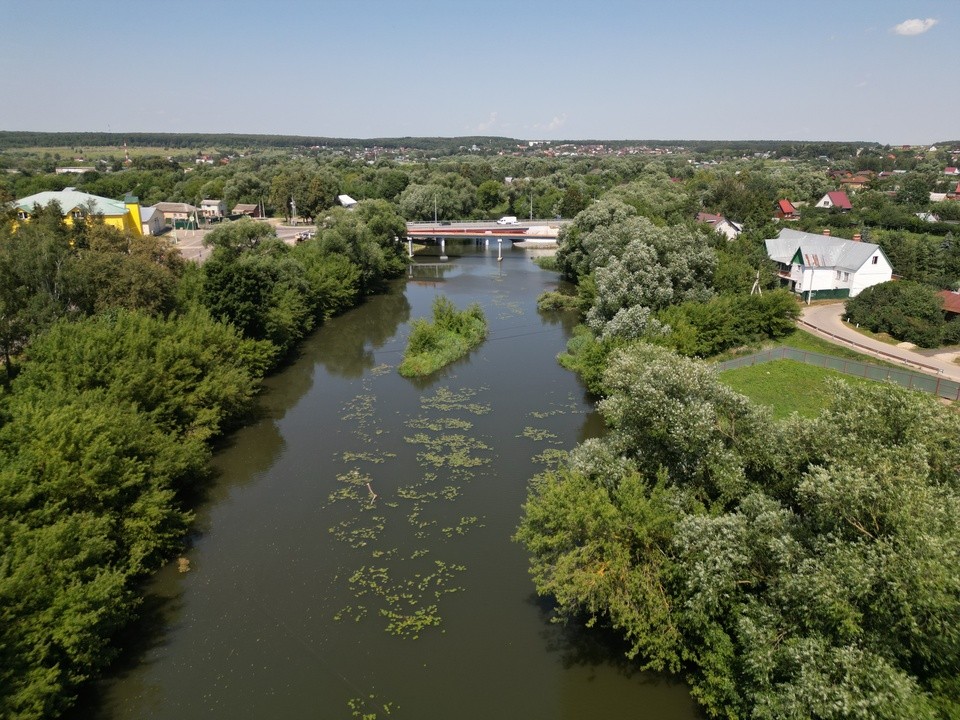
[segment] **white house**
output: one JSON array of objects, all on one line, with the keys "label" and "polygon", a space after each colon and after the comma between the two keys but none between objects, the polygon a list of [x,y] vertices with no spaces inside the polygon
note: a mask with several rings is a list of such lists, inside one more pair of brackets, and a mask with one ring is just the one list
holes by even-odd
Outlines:
[{"label": "white house", "polygon": [[226,213],[226,207],[224,201],[219,199],[205,199],[201,201],[200,208],[201,215],[207,219],[218,219],[223,218]]},{"label": "white house", "polygon": [[785,228],[774,238],[765,240],[768,257],[778,264],[778,272],[782,282],[791,290],[802,295],[806,294],[807,299],[854,297],[867,287],[891,280],[892,276],[892,267],[887,257],[877,244],[803,232]]},{"label": "white house", "polygon": [[729,240],[733,240],[737,238],[742,231],[742,226],[729,220],[721,215],[717,215],[704,212],[699,212],[696,217],[697,222],[709,225],[713,229],[722,234]]},{"label": "white house", "polygon": [[142,235],[146,236],[159,235],[165,228],[164,214],[154,207],[142,207],[141,210]]},{"label": "white house", "polygon": [[357,205],[357,201],[350,196],[346,194],[341,194],[336,197],[341,206],[347,208],[351,208]]}]

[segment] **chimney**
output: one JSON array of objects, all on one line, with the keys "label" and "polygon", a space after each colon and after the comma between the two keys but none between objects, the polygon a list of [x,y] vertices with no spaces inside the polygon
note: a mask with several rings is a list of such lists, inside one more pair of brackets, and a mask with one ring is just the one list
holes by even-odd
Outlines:
[{"label": "chimney", "polygon": [[828,228],[824,228],[822,232],[823,235],[826,236],[830,236],[831,234],[831,230]]},{"label": "chimney", "polygon": [[862,238],[862,237],[860,233],[855,233],[852,238],[852,240],[856,242],[860,242]]}]

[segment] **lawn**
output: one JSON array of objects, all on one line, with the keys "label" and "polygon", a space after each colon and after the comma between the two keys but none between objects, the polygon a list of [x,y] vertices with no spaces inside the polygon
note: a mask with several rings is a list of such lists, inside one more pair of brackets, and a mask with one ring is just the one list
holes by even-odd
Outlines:
[{"label": "lawn", "polygon": [[[756,402],[771,407],[776,418],[783,418],[794,412],[806,417],[815,417],[828,406],[834,396],[826,380],[837,379],[851,383],[864,383],[869,381],[845,375],[835,371],[808,365],[792,360],[782,359],[737,369],[722,371],[719,375],[720,381]],[[815,350],[811,346],[802,349]]]},{"label": "lawn", "polygon": [[798,349],[851,360],[855,360],[884,367],[894,367],[902,370],[902,366],[881,360],[869,355],[863,354],[844,346],[832,343],[801,329],[797,329],[790,335],[775,342],[776,345],[784,345]]}]

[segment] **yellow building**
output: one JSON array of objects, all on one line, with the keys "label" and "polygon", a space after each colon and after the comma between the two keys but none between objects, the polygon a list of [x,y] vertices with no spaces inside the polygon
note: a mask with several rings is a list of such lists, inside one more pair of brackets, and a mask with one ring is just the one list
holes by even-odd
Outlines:
[{"label": "yellow building", "polygon": [[71,225],[76,221],[95,216],[101,218],[105,224],[139,235],[144,235],[142,218],[138,198],[129,195],[123,202],[78,191],[73,188],[66,188],[61,191],[45,191],[26,197],[15,202],[18,220],[28,221],[37,206],[45,207],[52,202],[58,203],[65,222]]}]

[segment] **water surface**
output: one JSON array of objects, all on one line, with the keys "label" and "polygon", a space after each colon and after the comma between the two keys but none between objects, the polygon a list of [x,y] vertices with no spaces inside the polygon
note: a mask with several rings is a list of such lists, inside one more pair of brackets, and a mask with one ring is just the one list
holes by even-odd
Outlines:
[{"label": "water surface", "polygon": [[[685,687],[635,670],[612,639],[551,624],[549,603],[535,597],[523,548],[512,541],[530,478],[544,467],[550,452],[570,447],[602,429],[578,380],[554,361],[569,336],[573,317],[537,314],[536,296],[556,286],[556,275],[537,269],[527,252],[506,247],[499,263],[496,248],[447,244],[448,262],[425,256],[391,291],[328,323],[305,343],[299,360],[267,382],[263,419],[235,434],[215,459],[218,479],[199,515],[189,574],[166,568],[152,585],[153,624],[143,623],[141,647],[129,667],[103,683],[91,714],[108,720],[216,718],[350,718],[353,711],[384,717],[424,720],[511,718],[690,718],[698,717]],[[490,323],[490,338],[471,355],[427,380],[407,381],[396,373],[412,318],[428,316],[435,295],[444,294],[460,307],[479,301]]]}]

